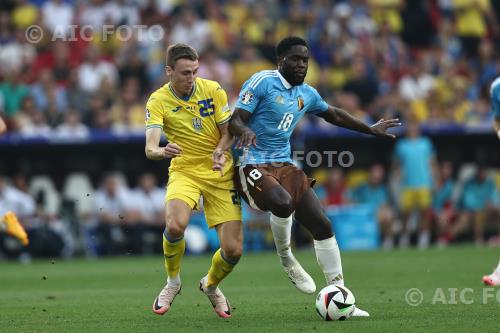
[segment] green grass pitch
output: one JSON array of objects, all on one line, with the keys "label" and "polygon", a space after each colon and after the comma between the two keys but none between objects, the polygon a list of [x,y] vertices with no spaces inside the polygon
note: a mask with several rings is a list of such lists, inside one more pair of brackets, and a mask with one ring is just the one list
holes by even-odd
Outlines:
[{"label": "green grass pitch", "polygon": [[[234,307],[233,318],[219,319],[209,305],[209,301],[197,288],[198,282],[208,269],[210,256],[184,258],[182,269],[183,288],[169,313],[163,316],[154,315],[151,311],[152,301],[165,282],[162,257],[133,258],[129,257],[103,259],[98,261],[76,260],[40,260],[28,265],[0,262],[0,332],[218,332],[406,332],[497,332],[499,325],[500,289],[488,290],[488,300],[483,299],[484,289],[479,280],[483,274],[489,272],[499,259],[500,249],[464,247],[441,250],[419,251],[415,250],[387,252],[349,253],[342,254],[346,284],[354,293],[359,306],[371,313],[371,318],[355,318],[342,322],[323,322],[316,313],[314,306],[315,295],[303,295],[293,287],[283,272],[274,253],[252,254],[246,255],[235,270],[221,286]],[[314,278],[319,288],[323,286],[323,278],[311,249],[296,253],[299,259]],[[405,294],[409,288],[418,288],[423,292],[424,300],[420,306],[409,306],[405,300]],[[456,298],[448,288],[457,288]],[[460,299],[459,293],[464,290],[464,302]]]}]

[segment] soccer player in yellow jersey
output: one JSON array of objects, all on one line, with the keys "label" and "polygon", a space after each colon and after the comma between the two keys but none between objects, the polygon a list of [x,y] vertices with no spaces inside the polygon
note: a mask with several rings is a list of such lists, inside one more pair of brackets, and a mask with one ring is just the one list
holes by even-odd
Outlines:
[{"label": "soccer player in yellow jersey", "polygon": [[[237,263],[242,253],[242,241],[241,206],[233,181],[233,165],[232,156],[228,151],[232,143],[232,137],[229,133],[228,126],[231,114],[227,101],[227,95],[217,82],[196,77],[199,66],[197,52],[186,44],[176,44],[168,47],[166,61],[166,74],[171,81],[153,93],[148,100],[146,110],[146,155],[149,159],[156,160],[171,158],[166,195],[166,226],[163,242],[167,282],[155,300],[153,306],[154,313],[162,315],[169,310],[174,299],[181,289],[180,264],[185,248],[184,232],[193,209],[197,207],[201,195],[208,227],[215,227],[222,247],[215,252],[207,275],[200,280],[200,288],[208,297],[217,315],[224,318],[232,316],[229,302],[218,287],[219,283],[229,274]],[[162,130],[166,135],[169,143],[163,147],[159,147]]]},{"label": "soccer player in yellow jersey", "polygon": [[[10,235],[16,238],[25,246],[27,246],[29,242],[27,234],[14,212],[8,211],[2,216],[0,212],[0,232],[5,232]],[[0,116],[0,136],[7,130],[7,126]]]}]

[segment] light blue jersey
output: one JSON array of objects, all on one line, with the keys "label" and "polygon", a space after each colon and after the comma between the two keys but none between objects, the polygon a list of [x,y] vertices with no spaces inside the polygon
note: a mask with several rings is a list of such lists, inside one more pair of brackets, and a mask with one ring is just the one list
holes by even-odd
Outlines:
[{"label": "light blue jersey", "polygon": [[243,84],[236,106],[253,114],[247,126],[256,134],[257,146],[252,146],[240,156],[239,165],[268,163],[273,162],[291,162],[290,136],[301,118],[307,113],[316,114],[327,111],[328,105],[314,88],[305,83],[297,86],[291,86],[277,70],[265,70],[255,74]]},{"label": "light blue jersey", "polygon": [[480,181],[474,178],[467,181],[463,187],[463,188],[460,200],[461,208],[462,208],[468,211],[481,211],[485,209],[488,203],[489,204],[496,206],[498,205],[498,198],[495,184],[494,180],[490,178],[486,178],[484,181]]},{"label": "light blue jersey", "polygon": [[490,92],[490,99],[491,109],[493,113],[495,118],[500,118],[500,77],[496,78],[491,85]]},{"label": "light blue jersey", "polygon": [[382,184],[373,186],[367,183],[363,183],[360,185],[351,192],[351,198],[355,203],[366,204],[370,204],[376,206],[377,208],[384,204],[389,204],[389,197],[388,192],[386,186]]},{"label": "light blue jersey", "polygon": [[431,142],[428,138],[422,137],[413,139],[405,138],[397,141],[395,148],[395,158],[400,163],[402,171],[402,182],[404,187],[413,188],[429,188],[432,186],[431,163],[432,158],[434,158],[434,150]]}]

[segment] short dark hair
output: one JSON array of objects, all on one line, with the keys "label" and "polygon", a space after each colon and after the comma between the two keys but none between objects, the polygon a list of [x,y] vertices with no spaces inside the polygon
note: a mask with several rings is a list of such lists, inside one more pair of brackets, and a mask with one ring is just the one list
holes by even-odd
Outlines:
[{"label": "short dark hair", "polygon": [[199,59],[198,54],[195,49],[190,46],[186,44],[180,43],[170,45],[167,49],[166,61],[166,65],[174,68],[175,64],[178,59],[188,59],[194,61]]},{"label": "short dark hair", "polygon": [[290,36],[283,39],[277,44],[276,49],[276,56],[281,57],[293,47],[293,46],[298,45],[306,46],[308,49],[308,45],[307,43],[303,38],[294,36]]}]

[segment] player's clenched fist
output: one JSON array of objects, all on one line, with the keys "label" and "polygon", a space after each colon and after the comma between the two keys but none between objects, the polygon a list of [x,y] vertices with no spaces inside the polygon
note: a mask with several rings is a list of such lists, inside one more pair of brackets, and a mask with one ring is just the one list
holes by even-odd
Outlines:
[{"label": "player's clenched fist", "polygon": [[178,145],[175,143],[169,143],[164,147],[160,149],[162,149],[163,157],[168,158],[172,158],[178,156],[182,153],[182,148]]}]

